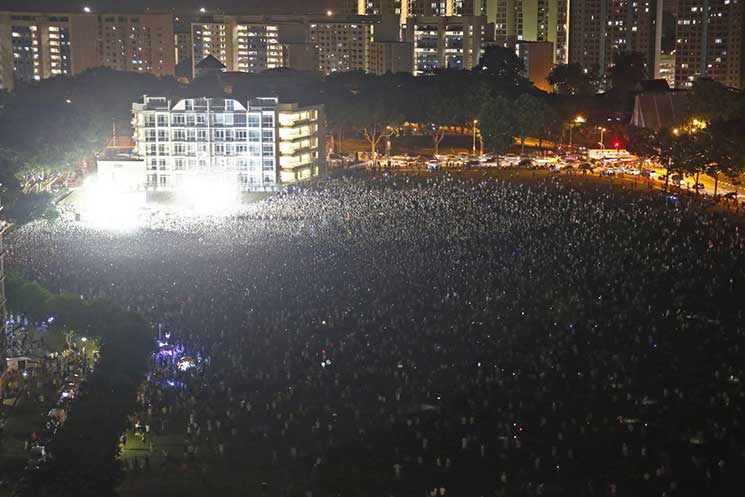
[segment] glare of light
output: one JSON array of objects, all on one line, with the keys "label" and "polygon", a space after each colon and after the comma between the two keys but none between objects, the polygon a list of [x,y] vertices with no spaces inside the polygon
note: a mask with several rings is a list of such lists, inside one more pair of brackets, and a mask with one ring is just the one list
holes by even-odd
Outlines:
[{"label": "glare of light", "polygon": [[82,337],[81,340],[83,342],[87,342],[88,339],[86,337]]},{"label": "glare of light", "polygon": [[331,10],[327,10],[326,15],[330,17],[331,16],[333,16],[333,12]]},{"label": "glare of light", "polygon": [[586,122],[586,118],[584,116],[580,115],[579,115],[575,117],[574,121],[579,124],[584,123]]},{"label": "glare of light", "polygon": [[192,175],[184,179],[183,186],[177,195],[181,203],[185,204],[186,210],[198,215],[207,215],[228,214],[238,208],[240,204],[238,184],[229,178],[206,175]]},{"label": "glare of light", "polygon": [[178,363],[177,367],[179,371],[185,371],[191,368],[195,367],[195,365],[192,358],[184,358]]},{"label": "glare of light", "polygon": [[89,13],[91,12],[91,8],[89,6],[85,6],[84,5],[83,10],[85,13]]},{"label": "glare of light", "polygon": [[112,231],[130,232],[138,227],[138,213],[140,208],[144,207],[146,198],[144,192],[131,192],[120,190],[115,185],[94,176],[86,180],[81,190],[80,208],[81,222],[96,228]]},{"label": "glare of light", "polygon": [[199,10],[200,13],[206,13],[206,11],[205,7],[201,7]]},{"label": "glare of light", "polygon": [[71,100],[70,99],[66,99],[66,103],[70,104],[71,102]]}]

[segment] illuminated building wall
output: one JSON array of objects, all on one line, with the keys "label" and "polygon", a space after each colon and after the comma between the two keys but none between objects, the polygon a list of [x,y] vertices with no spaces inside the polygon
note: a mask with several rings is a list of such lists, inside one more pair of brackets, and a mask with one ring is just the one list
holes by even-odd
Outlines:
[{"label": "illuminated building wall", "polygon": [[439,68],[471,69],[477,65],[482,51],[482,46],[484,41],[485,17],[481,16],[431,16],[409,18],[405,30],[405,38],[407,42],[413,43],[414,59],[414,74],[419,75]]},{"label": "illuminated building wall", "polygon": [[276,107],[278,124],[279,162],[279,181],[284,184],[307,180],[313,177],[325,174],[325,149],[324,144],[325,134],[322,127],[324,122],[322,106],[307,107],[300,107],[296,104],[280,104]]},{"label": "illuminated building wall", "polygon": [[294,104],[279,104],[276,98],[257,99],[245,104],[234,99],[212,98],[193,98],[172,102],[163,97],[145,97],[143,102],[133,104],[133,123],[136,155],[144,159],[146,172],[145,185],[146,190],[174,191],[180,189],[195,175],[208,175],[228,184],[235,184],[242,191],[273,190],[279,182],[291,182],[307,179],[322,173],[324,156],[322,139],[322,107],[301,108]]},{"label": "illuminated building wall", "polygon": [[234,18],[229,16],[220,16],[206,19],[202,22],[198,22],[192,23],[192,31],[193,53],[192,61],[193,67],[208,55],[212,55],[217,59],[225,66],[227,71],[233,71],[237,70],[235,66],[234,47],[233,42],[234,38],[233,34],[236,22]]},{"label": "illuminated building wall", "polygon": [[520,41],[529,41],[552,42],[555,51],[553,56],[555,63],[565,63],[568,51],[568,16],[567,7],[570,0],[496,0],[495,27],[495,40],[499,45],[514,49]]},{"label": "illuminated building wall", "polygon": [[[311,71],[311,62],[316,61],[312,69],[328,74],[341,71],[368,70],[371,45],[372,41],[400,41],[400,26],[398,15],[362,15],[336,16],[273,15],[269,16],[211,16],[192,23],[193,61],[195,67],[206,55],[212,55],[225,65],[227,72],[243,72],[256,73],[275,68],[288,67]],[[300,60],[304,53],[308,56],[308,60]]]},{"label": "illuminated building wall", "polygon": [[655,49],[659,46],[657,24],[662,22],[662,10],[657,8],[657,0],[585,0],[570,2],[570,21],[569,62],[578,63],[591,73],[604,76],[612,65],[617,54],[626,51],[641,52],[645,58],[649,77],[653,77],[656,57]]},{"label": "illuminated building wall", "polygon": [[175,61],[177,65],[187,60],[190,60],[192,56],[192,41],[191,32],[177,32],[174,34],[175,56]]},{"label": "illuminated building wall", "polygon": [[655,78],[658,79],[665,79],[670,87],[671,88],[675,88],[676,79],[675,75],[676,55],[674,52],[669,54],[659,54],[657,64]]},{"label": "illuminated building wall", "polygon": [[352,71],[358,70],[367,71],[370,45],[373,40],[374,31],[371,23],[367,23],[362,20],[349,22],[334,20],[311,22],[309,26],[308,41],[317,47],[319,66],[319,70],[325,74],[329,74],[335,72]]},{"label": "illuminated building wall", "polygon": [[553,44],[549,42],[520,41],[517,47],[517,55],[523,61],[524,67],[524,76],[533,83],[535,87],[544,91],[549,92],[553,90],[547,79],[550,71],[553,66],[553,61],[554,53]]},{"label": "illuminated building wall", "polygon": [[269,24],[241,24],[236,25],[236,37],[237,41],[236,48],[237,59],[235,63],[237,71],[255,73],[283,66],[282,46],[279,40],[279,30],[277,25]]},{"label": "illuminated building wall", "polygon": [[678,15],[676,27],[675,60],[675,86],[679,88],[690,88],[698,77],[709,77],[729,87],[740,88],[745,87],[743,72],[745,68],[743,53],[745,49],[745,5],[743,0],[680,0],[678,4]]},{"label": "illuminated building wall", "polygon": [[28,13],[0,13],[0,75],[0,89],[12,90],[17,82],[28,83],[55,76],[72,74],[70,33],[70,17],[62,15],[47,15]]},{"label": "illuminated building wall", "polygon": [[96,54],[99,66],[109,67],[116,70],[149,73],[161,76],[173,76],[175,71],[175,55],[173,25],[173,18],[169,15],[152,14],[140,15],[97,15],[89,14],[85,16],[91,20],[95,17],[97,32]]},{"label": "illuminated building wall", "polygon": [[146,72],[161,76],[174,75],[175,57],[172,16],[155,14],[132,15],[64,14],[50,14],[11,12],[0,12],[0,88],[12,90],[16,82],[31,82],[62,75],[77,74],[88,69],[102,66],[124,71]]}]

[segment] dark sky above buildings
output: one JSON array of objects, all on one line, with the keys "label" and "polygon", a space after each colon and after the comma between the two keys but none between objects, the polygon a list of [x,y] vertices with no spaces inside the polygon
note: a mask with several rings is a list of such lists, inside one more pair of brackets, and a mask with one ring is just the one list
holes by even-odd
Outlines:
[{"label": "dark sky above buildings", "polygon": [[322,12],[329,8],[334,8],[338,0],[0,0],[0,10],[59,11],[80,11],[84,5],[88,5],[96,11],[117,12],[141,12],[148,8],[152,11],[168,11],[173,10],[181,14],[196,13],[200,7],[208,8],[208,13],[245,13],[250,14],[269,13],[273,14],[284,13],[300,14]]}]

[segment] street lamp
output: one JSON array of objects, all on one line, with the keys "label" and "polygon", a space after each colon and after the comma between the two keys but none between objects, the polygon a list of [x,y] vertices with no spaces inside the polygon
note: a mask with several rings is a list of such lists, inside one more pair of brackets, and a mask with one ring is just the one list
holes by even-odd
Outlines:
[{"label": "street lamp", "polygon": [[386,153],[387,159],[390,163],[391,140],[391,137],[393,130],[390,125],[385,128],[387,129],[386,138]]},{"label": "street lamp", "polygon": [[575,125],[579,125],[586,122],[586,120],[583,116],[579,115],[574,118],[574,119],[570,125],[570,141],[569,146],[572,147],[573,145],[573,128]]},{"label": "street lamp", "polygon": [[604,134],[607,129],[603,127],[599,127],[601,128],[598,128],[600,132],[600,139],[599,144],[601,145],[601,149],[604,149]]},{"label": "street lamp", "polygon": [[473,135],[472,154],[475,155],[476,153],[476,126],[479,120],[475,119],[473,121]]},{"label": "street lamp", "polygon": [[85,6],[84,5],[83,10],[85,13],[89,13],[91,12],[91,8],[89,6]]}]

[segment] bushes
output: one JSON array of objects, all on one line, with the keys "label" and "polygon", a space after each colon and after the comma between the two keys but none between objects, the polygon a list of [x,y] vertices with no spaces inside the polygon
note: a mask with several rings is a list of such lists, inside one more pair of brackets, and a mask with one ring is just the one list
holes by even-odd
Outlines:
[{"label": "bushes", "polygon": [[83,334],[99,338],[102,344],[100,358],[93,372],[82,386],[78,397],[72,405],[66,422],[46,448],[51,457],[38,471],[31,474],[20,494],[24,496],[89,496],[103,497],[113,495],[123,475],[118,458],[118,437],[127,427],[127,415],[136,405],[136,391],[146,372],[149,354],[154,350],[151,329],[140,315],[126,311],[106,300],[84,301],[70,294],[53,295],[38,284],[26,280],[14,272],[8,272],[6,293],[10,308],[38,321],[54,316],[56,325],[76,330]]}]

